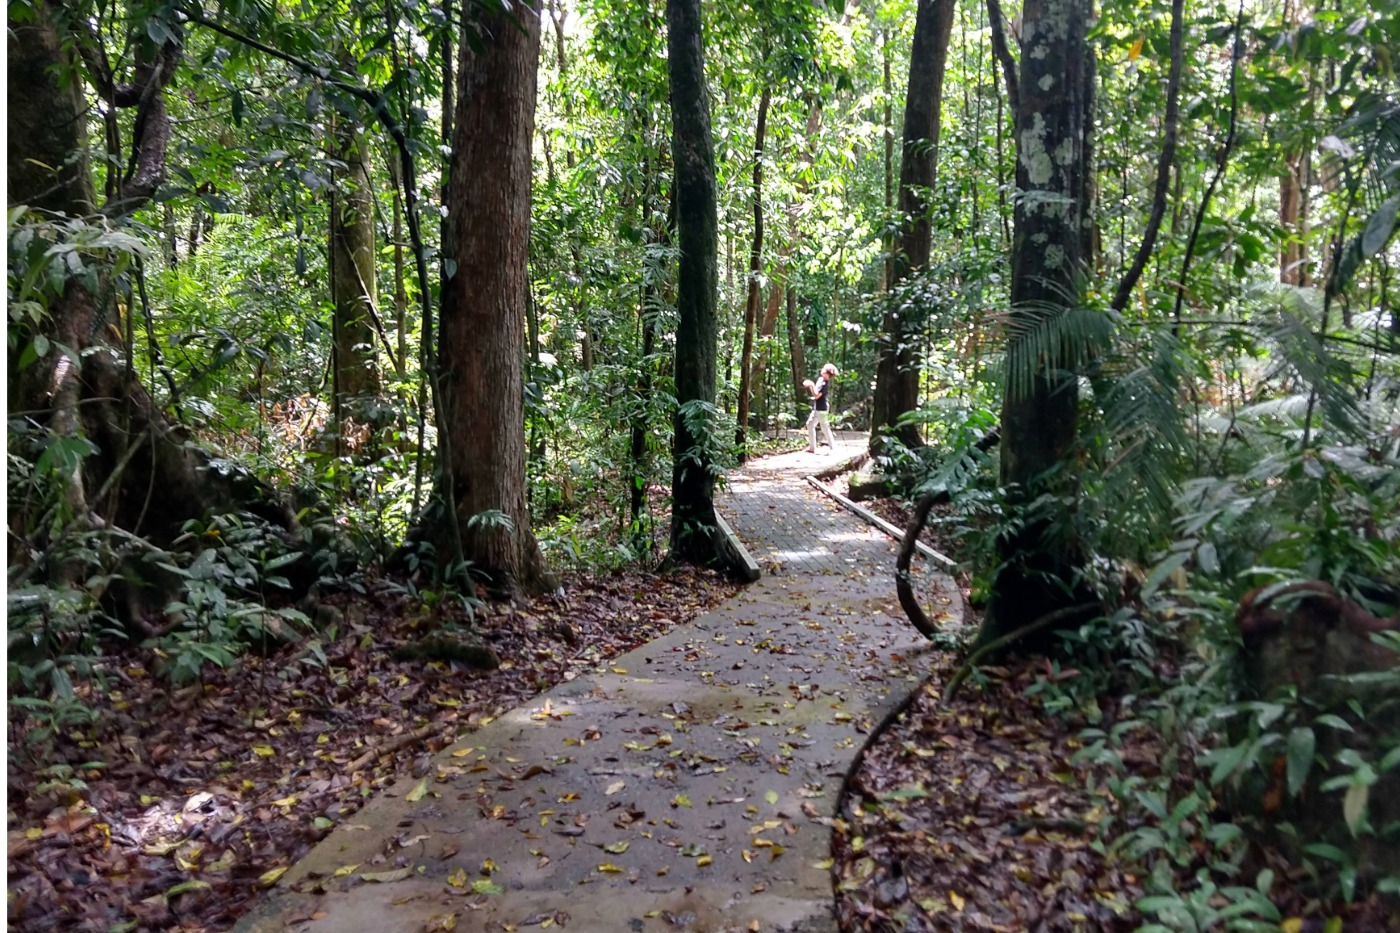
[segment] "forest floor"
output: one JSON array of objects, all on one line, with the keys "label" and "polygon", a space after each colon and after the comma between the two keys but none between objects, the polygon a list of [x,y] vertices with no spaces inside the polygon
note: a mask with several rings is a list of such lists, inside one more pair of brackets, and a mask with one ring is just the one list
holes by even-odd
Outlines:
[{"label": "forest floor", "polygon": [[[1144,895],[1144,879],[1103,851],[1099,828],[1121,814],[1106,787],[1110,776],[1073,760],[1091,716],[1103,729],[1131,716],[1131,696],[1099,696],[1096,710],[1050,714],[1033,686],[1070,680],[1079,673],[1039,659],[1013,659],[988,667],[945,706],[942,691],[961,661],[948,651],[930,654],[931,674],[903,711],[869,743],[851,776],[838,815],[833,845],[837,914],[844,933],[920,933],[949,930],[1024,931],[1130,931],[1147,922],[1133,904]],[[1250,846],[1236,878],[1210,878],[1217,885],[1248,884],[1265,868],[1274,880],[1264,894],[1276,905],[1288,933],[1393,933],[1400,930],[1400,902],[1373,894],[1352,904],[1326,903],[1310,894],[1308,873],[1286,862],[1275,849]],[[1153,775],[1176,757],[1159,736],[1135,729],[1120,749],[1127,775]],[[1211,848],[1198,825],[1178,834],[1184,854],[1172,872],[1178,891],[1198,890]],[[865,504],[895,526],[906,527],[910,512],[894,499]],[[1182,795],[1208,778],[1188,761],[1179,762],[1174,780]],[[942,553],[957,556],[958,544],[926,527],[924,540]],[[1218,895],[1201,898],[1201,915],[1229,903]],[[1159,670],[1165,682],[1176,677],[1168,661]],[[974,627],[981,619],[968,607],[965,622]]]},{"label": "forest floor", "polygon": [[8,906],[10,929],[20,931],[227,930],[300,856],[383,787],[426,768],[432,753],[541,692],[662,635],[732,594],[736,587],[714,573],[686,570],[664,576],[636,572],[565,580],[564,591],[521,606],[485,605],[473,625],[503,662],[495,671],[472,670],[456,663],[394,660],[395,648],[452,619],[433,620],[400,590],[382,581],[363,596],[344,593],[328,599],[345,620],[313,651],[293,645],[264,658],[249,654],[225,671],[206,665],[204,682],[175,690],[157,672],[162,660],[138,649],[110,656],[76,690],[96,722],[60,728],[54,740],[32,741],[45,722],[11,712],[7,736]]},{"label": "forest floor", "polygon": [[[474,626],[504,663],[494,671],[475,671],[450,663],[394,660],[394,649],[441,622],[383,581],[364,596],[333,596],[342,620],[317,653],[295,646],[221,670],[207,668],[203,683],[173,690],[158,673],[161,659],[135,651],[106,658],[99,677],[76,685],[97,721],[61,728],[54,740],[32,741],[43,722],[11,713],[7,738],[9,928],[20,931],[226,930],[261,903],[293,865],[336,827],[345,835],[365,802],[407,784],[439,801],[445,772],[489,772],[444,750],[551,688],[619,675],[617,658],[641,645],[668,645],[697,617],[734,596],[738,588],[711,574],[686,571],[666,576],[633,573],[566,581],[566,595],[480,610]],[[1077,676],[1039,661],[1015,660],[990,668],[946,707],[938,705],[942,688],[957,667],[954,630],[947,645],[899,655],[893,670],[877,672],[855,655],[841,669],[851,684],[888,672],[915,689],[905,712],[881,730],[872,717],[839,711],[809,725],[819,747],[835,729],[878,734],[861,754],[838,804],[832,784],[755,839],[750,832],[768,825],[755,813],[787,806],[759,792],[741,818],[696,826],[707,840],[736,828],[750,841],[735,869],[765,873],[775,886],[819,867],[834,883],[836,917],[844,931],[1035,930],[1131,930],[1144,923],[1134,907],[1144,881],[1098,851],[1098,826],[1114,812],[1108,797],[1088,791],[1090,773],[1072,760],[1083,720],[1048,713],[1028,686]],[[1300,873],[1263,850],[1251,854],[1248,878],[1267,865],[1279,879],[1269,893],[1297,933],[1396,931],[1394,907],[1374,899],[1338,909],[1308,901]],[[781,505],[748,519],[781,527],[770,551],[756,553],[773,582],[785,589],[806,577],[784,577],[783,562],[814,562],[866,589],[884,585],[866,568],[843,565],[842,543],[811,549],[812,530]],[[433,866],[472,862],[472,872],[431,877],[476,923],[499,893],[497,867],[463,837],[432,847]],[[647,840],[597,853],[623,873],[598,877],[636,884],[627,859],[644,858],[676,822],[702,816],[674,797],[653,842],[638,811],[611,795],[611,784],[594,830],[624,823]],[[713,727],[735,747],[758,740],[758,725],[723,717],[704,723],[681,702],[666,718],[682,732]],[[389,841],[398,858],[335,883],[396,879],[403,854],[423,848],[426,836],[412,828]],[[1138,735],[1123,747],[1129,767],[1145,774],[1161,766],[1164,750],[1155,736]],[[655,909],[638,916],[648,928],[698,933],[705,923],[693,914]],[[797,843],[817,827],[831,828],[831,860],[797,864]],[[711,856],[675,830],[679,863],[668,880],[678,884]],[[508,759],[479,779],[510,784],[551,777]],[[568,925],[567,914],[540,912],[501,928]],[[585,821],[534,844],[570,846],[589,829]],[[662,733],[644,730],[620,755],[662,745]],[[901,526],[906,514],[894,501],[876,501],[872,510]],[[754,656],[780,668],[797,662],[790,650]],[[574,725],[546,704],[527,718]],[[956,557],[958,544],[925,532],[933,546]],[[1120,698],[1102,697],[1099,712],[1112,722]],[[1184,886],[1200,866],[1188,860],[1177,870]],[[734,769],[765,764],[740,750]],[[708,841],[717,864],[727,851]],[[1326,926],[1328,914],[1344,918],[1344,926]],[[576,912],[573,927],[591,928]]]}]

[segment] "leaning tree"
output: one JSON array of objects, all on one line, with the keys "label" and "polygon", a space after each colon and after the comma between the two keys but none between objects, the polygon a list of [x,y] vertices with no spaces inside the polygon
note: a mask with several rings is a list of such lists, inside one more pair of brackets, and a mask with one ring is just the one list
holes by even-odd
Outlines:
[{"label": "leaning tree", "polygon": [[[86,9],[86,4],[37,1],[8,6],[8,193],[11,224],[11,317],[8,384],[11,449],[30,464],[35,485],[50,492],[44,500],[10,509],[9,528],[25,578],[77,584],[90,567],[91,552],[62,546],[83,536],[71,533],[103,529],[128,541],[171,542],[185,522],[222,509],[243,508],[288,528],[296,521],[266,486],[192,442],[155,404],[131,365],[132,313],[128,299],[145,247],[129,230],[132,214],[147,204],[164,181],[171,127],[164,97],[181,62],[183,29],[168,7],[129,9],[124,24],[101,22],[104,11]],[[106,115],[104,197],[98,200],[86,132],[91,97],[101,101]],[[123,31],[128,55],[113,61],[104,52],[99,28]],[[116,115],[132,110],[129,139],[124,149]]]}]

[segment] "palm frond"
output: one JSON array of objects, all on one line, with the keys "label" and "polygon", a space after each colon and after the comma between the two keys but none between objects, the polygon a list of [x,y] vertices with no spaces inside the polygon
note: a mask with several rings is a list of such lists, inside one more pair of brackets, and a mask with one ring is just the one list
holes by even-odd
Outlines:
[{"label": "palm frond", "polygon": [[1316,291],[1268,284],[1257,289],[1264,306],[1264,333],[1277,352],[1276,367],[1288,370],[1315,393],[1324,420],[1337,430],[1349,434],[1359,430],[1362,420],[1355,393],[1351,386],[1353,372],[1346,361],[1330,351],[1314,330],[1321,324]]},{"label": "palm frond", "polygon": [[1089,364],[1112,353],[1119,317],[1112,311],[1078,306],[1068,307],[1051,303],[1019,306],[1006,323],[1005,392],[1014,397],[1023,397],[1031,392],[1038,377],[1058,381],[1078,376]]}]

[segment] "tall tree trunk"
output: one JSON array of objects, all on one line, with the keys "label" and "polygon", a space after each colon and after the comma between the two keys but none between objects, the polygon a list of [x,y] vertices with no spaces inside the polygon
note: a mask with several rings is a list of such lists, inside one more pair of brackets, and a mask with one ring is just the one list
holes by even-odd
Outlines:
[{"label": "tall tree trunk", "polygon": [[668,40],[668,68],[671,82],[672,148],[675,163],[678,243],[680,251],[677,304],[679,318],[675,355],[675,384],[678,407],[674,418],[671,549],[672,559],[694,563],[711,563],[720,557],[713,497],[716,465],[713,458],[716,426],[703,410],[714,406],[716,386],[718,247],[717,195],[709,101],[705,82],[700,0],[667,0]]},{"label": "tall tree trunk", "polygon": [[335,410],[343,433],[343,418],[353,414],[352,401],[376,393],[379,388],[373,319],[377,297],[374,198],[365,137],[361,128],[343,120],[333,131],[335,157],[345,168],[338,170],[338,186],[331,192],[330,227],[330,273],[333,308]]},{"label": "tall tree trunk", "polygon": [[[1078,399],[1077,380],[1071,373],[1073,349],[1053,337],[1056,318],[1074,305],[1091,257],[1092,135],[1093,56],[1085,35],[1093,12],[1090,0],[1028,0],[1023,9],[1019,109],[1015,119],[1018,140],[1017,181],[1011,291],[1011,331],[1007,339],[1008,372],[1001,418],[1001,483],[1014,489],[1013,508],[1025,508],[1044,487],[1046,472],[1069,459],[1076,433]],[[1002,541],[1003,564],[994,582],[991,602],[979,641],[985,642],[1018,629],[1056,609],[1085,601],[1071,590],[1080,555],[1074,542],[1063,537],[1051,541],[1051,523],[1036,517]],[[1064,471],[1052,490],[1066,494],[1071,485]]]},{"label": "tall tree trunk", "polygon": [[[887,27],[881,31],[881,49],[884,93],[883,110],[884,145],[883,156],[884,207],[886,220],[892,216],[895,204],[894,195],[894,139],[892,71],[889,48],[891,30]],[[882,241],[886,256],[883,265],[883,279],[880,290],[885,293],[893,287],[896,273],[895,258],[895,235],[887,229]]]},{"label": "tall tree trunk", "polygon": [[771,89],[765,85],[760,97],[755,134],[752,199],[752,211],[754,220],[753,237],[750,253],[748,285],[744,321],[743,348],[740,367],[740,384],[735,442],[741,463],[747,458],[746,439],[752,390],[752,360],[755,328],[760,295],[760,276],[762,269],[762,252],[764,235],[763,192],[763,157],[767,118],[771,97]]},{"label": "tall tree trunk", "polygon": [[1280,196],[1279,221],[1284,233],[1284,242],[1280,255],[1280,282],[1303,287],[1311,283],[1307,268],[1306,224],[1311,163],[1308,155],[1304,153],[1287,156],[1285,172],[1280,177]]},{"label": "tall tree trunk", "polygon": [[463,529],[464,556],[495,592],[538,592],[552,585],[531,528],[526,497],[522,344],[528,289],[527,267],[531,200],[532,148],[540,38],[540,19],[534,7],[517,7],[515,13],[484,16],[476,22],[480,44],[461,42],[457,101],[447,201],[448,219],[444,253],[456,266],[443,282],[439,360],[443,387],[443,424],[453,441],[442,481],[450,483]]},{"label": "tall tree trunk", "polygon": [[786,323],[791,362],[791,372],[795,404],[795,417],[800,424],[804,412],[810,404],[810,395],[802,384],[806,367],[804,356],[805,352],[798,312],[795,287],[788,285],[786,300]]},{"label": "tall tree trunk", "polygon": [[[900,175],[899,208],[903,220],[895,251],[895,278],[897,282],[926,268],[931,250],[931,227],[925,193],[935,182],[943,82],[956,0],[919,0],[911,55],[904,123],[904,136]],[[901,415],[918,409],[920,373],[918,354],[921,337],[920,312],[903,309],[890,302],[882,322],[873,405],[873,427],[870,444],[872,453],[879,453],[886,435],[895,437],[908,447],[923,443],[916,427],[894,428]]]}]

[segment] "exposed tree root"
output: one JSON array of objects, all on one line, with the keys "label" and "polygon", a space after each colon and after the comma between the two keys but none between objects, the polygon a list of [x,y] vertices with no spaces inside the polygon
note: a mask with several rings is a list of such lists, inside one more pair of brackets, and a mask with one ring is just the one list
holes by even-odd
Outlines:
[{"label": "exposed tree root", "polygon": [[941,705],[946,706],[952,701],[961,685],[980,661],[989,655],[1016,642],[1029,635],[1065,621],[1076,616],[1099,608],[1095,603],[1082,603],[1076,605],[1059,609],[1046,614],[1032,622],[987,643],[975,651],[957,671],[945,689]]}]

